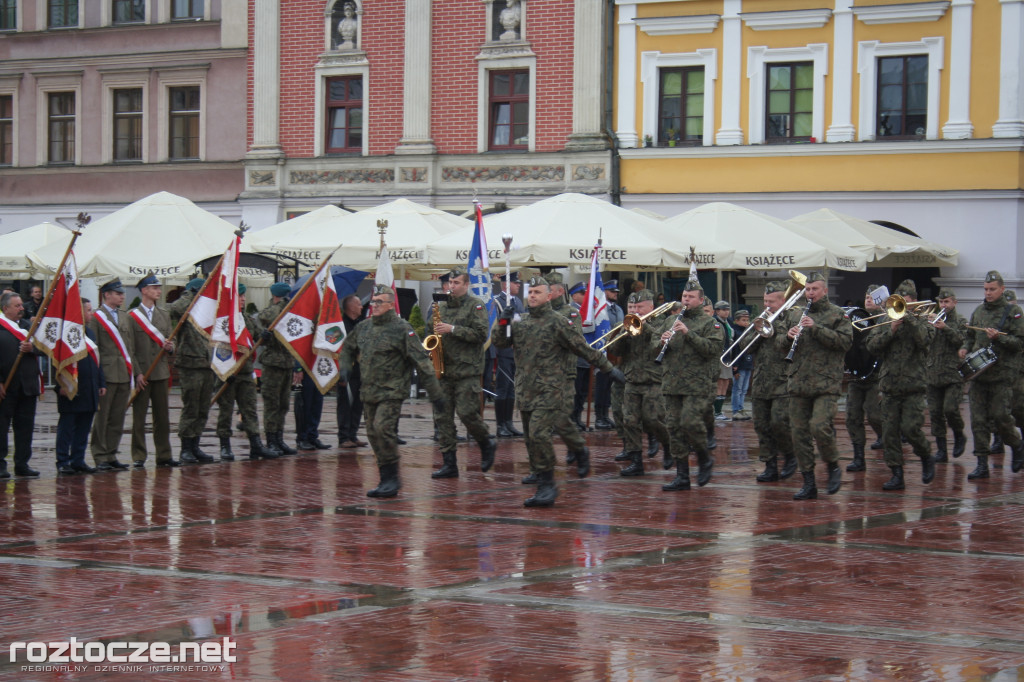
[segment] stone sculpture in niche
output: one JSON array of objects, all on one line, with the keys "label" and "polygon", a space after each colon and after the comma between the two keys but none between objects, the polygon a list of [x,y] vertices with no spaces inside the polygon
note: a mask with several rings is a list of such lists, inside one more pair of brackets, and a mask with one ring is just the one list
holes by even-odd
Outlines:
[{"label": "stone sculpture in niche", "polygon": [[337,30],[340,40],[336,49],[347,50],[351,50],[356,48],[356,44],[358,28],[358,22],[354,4],[350,2],[346,2],[343,6],[343,17],[338,24]]},{"label": "stone sculpture in niche", "polygon": [[500,12],[499,21],[501,25],[505,30],[498,38],[502,41],[516,41],[519,37],[519,28],[521,24],[521,11],[518,0],[506,0],[506,7]]}]

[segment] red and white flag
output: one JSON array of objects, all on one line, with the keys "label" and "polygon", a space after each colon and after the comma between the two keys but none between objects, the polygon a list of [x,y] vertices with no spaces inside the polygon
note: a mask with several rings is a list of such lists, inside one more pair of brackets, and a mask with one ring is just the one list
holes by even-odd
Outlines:
[{"label": "red and white flag", "polygon": [[244,319],[240,306],[238,274],[238,259],[241,237],[237,237],[227,251],[216,274],[211,274],[210,286],[205,287],[207,291],[214,291],[217,298],[216,315],[210,334],[213,347],[211,366],[214,371],[222,380],[226,380],[233,372],[235,367],[253,345],[253,340],[244,323]]},{"label": "red and white flag", "polygon": [[52,297],[32,338],[33,345],[41,352],[49,357],[56,372],[57,379],[65,389],[68,397],[73,399],[77,393],[78,387],[76,362],[87,355],[86,336],[84,330],[84,318],[76,263],[74,253],[69,253],[62,271],[58,274]]},{"label": "red and white flag", "polygon": [[314,382],[320,392],[324,394],[333,387],[339,377],[338,353],[345,338],[345,331],[337,295],[329,267],[323,267],[314,274],[315,279],[299,293],[290,308],[273,329],[274,333],[296,359]]},{"label": "red and white flag", "polygon": [[375,274],[375,284],[381,284],[389,286],[395,292],[394,301],[394,309],[396,314],[401,315],[398,301],[397,290],[395,291],[393,270],[390,259],[389,253],[385,244],[381,249],[377,270]]}]

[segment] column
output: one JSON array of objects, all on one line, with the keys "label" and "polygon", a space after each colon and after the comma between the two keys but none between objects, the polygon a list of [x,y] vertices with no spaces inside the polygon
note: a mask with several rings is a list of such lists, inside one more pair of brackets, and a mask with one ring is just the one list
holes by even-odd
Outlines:
[{"label": "column", "polygon": [[973,137],[974,128],[970,120],[970,101],[972,30],[972,17],[974,0],[952,0],[952,28],[950,50],[950,82],[949,119],[942,129],[944,139],[968,139]]},{"label": "column", "polygon": [[635,18],[637,9],[635,4],[618,5],[617,47],[619,51],[618,58],[618,75],[617,124],[616,135],[622,148],[637,147],[639,139],[636,122],[637,66],[637,47]]},{"label": "column", "polygon": [[277,158],[283,157],[279,137],[280,23],[280,0],[255,0],[253,43],[253,143],[246,155],[248,159]]},{"label": "column", "polygon": [[603,79],[605,59],[603,33],[605,5],[601,0],[575,0],[574,15],[573,100],[572,131],[566,145],[566,151],[604,150],[610,145],[602,132],[602,119],[604,115],[603,98],[605,83]]},{"label": "column", "polygon": [[993,125],[993,138],[1020,137],[1024,136],[1024,84],[1022,70],[1024,62],[1024,0],[1001,0],[1002,15],[1001,20],[1000,59],[999,120]]},{"label": "column", "polygon": [[721,25],[723,29],[722,74],[721,84],[722,90],[722,125],[716,136],[716,145],[735,145],[744,144],[743,132],[740,126],[740,116],[742,77],[741,71],[742,55],[741,20],[742,0],[724,0]]},{"label": "column", "polygon": [[403,136],[395,150],[395,154],[432,154],[437,152],[431,137],[430,123],[431,93],[431,43],[430,38],[432,33],[431,0],[405,0],[406,22],[404,52],[403,116]]},{"label": "column", "polygon": [[852,85],[854,65],[853,60],[853,33],[854,17],[852,11],[852,0],[836,0],[833,16],[834,33],[833,44],[832,95],[832,122],[826,132],[826,142],[852,142],[855,138],[855,128],[852,122]]}]

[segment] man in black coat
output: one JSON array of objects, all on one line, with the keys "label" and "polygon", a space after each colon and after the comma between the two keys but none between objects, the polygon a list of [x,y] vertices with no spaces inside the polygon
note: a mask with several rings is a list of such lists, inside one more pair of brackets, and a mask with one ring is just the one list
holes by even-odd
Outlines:
[{"label": "man in black coat", "polygon": [[78,379],[78,390],[74,399],[69,399],[64,388],[60,389],[57,402],[59,417],[57,426],[56,445],[57,471],[59,475],[72,475],[78,473],[96,473],[96,469],[86,464],[85,454],[92,423],[99,406],[99,398],[106,393],[106,385],[102,369],[97,361],[95,332],[88,325],[92,318],[93,310],[90,300],[82,299],[86,335],[88,339],[89,353],[77,363]]},{"label": "man in black coat", "polygon": [[20,295],[10,292],[0,295],[0,382],[5,382],[18,356],[23,353],[28,354],[19,364],[10,383],[5,390],[0,384],[0,455],[0,478],[10,478],[7,468],[8,441],[7,436],[13,421],[14,441],[14,472],[15,476],[36,477],[40,473],[28,466],[31,455],[32,437],[37,400],[42,391],[41,378],[38,361],[31,343],[27,337],[28,321],[23,319],[23,304]]}]

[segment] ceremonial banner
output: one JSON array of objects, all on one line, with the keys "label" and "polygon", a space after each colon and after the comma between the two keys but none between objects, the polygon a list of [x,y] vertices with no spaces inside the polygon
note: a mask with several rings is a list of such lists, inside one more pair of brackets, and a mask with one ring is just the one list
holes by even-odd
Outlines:
[{"label": "ceremonial banner", "polygon": [[315,275],[315,281],[297,294],[296,300],[272,329],[276,337],[281,341],[310,377],[322,394],[326,394],[339,378],[337,355],[345,336],[340,309],[329,268],[323,267]]},{"label": "ceremonial banner", "polygon": [[497,312],[491,294],[492,289],[489,267],[487,243],[483,225],[483,218],[480,203],[475,203],[475,210],[476,217],[473,239],[468,259],[467,270],[470,282],[470,294],[485,302],[489,320],[488,329],[492,328]]},{"label": "ceremonial banner", "polygon": [[83,309],[80,295],[78,275],[74,254],[70,253],[57,279],[50,302],[43,313],[32,339],[33,344],[39,351],[48,356],[56,372],[57,379],[65,390],[69,398],[73,399],[77,393],[78,387],[76,362],[87,354],[86,337],[84,332]]},{"label": "ceremonial banner", "polygon": [[210,333],[213,349],[211,367],[221,380],[226,380],[233,372],[236,365],[253,345],[253,340],[244,323],[244,317],[239,305],[238,280],[238,256],[241,239],[239,235],[227,251],[215,275],[211,273],[210,286],[206,287],[207,291],[213,290],[217,298],[216,309],[216,317]]},{"label": "ceremonial banner", "polygon": [[[599,255],[601,248],[600,242],[594,249],[592,257],[591,269],[586,296],[580,310],[580,314],[587,341],[591,343],[611,330],[610,323],[607,312],[607,302],[599,269]],[[595,348],[603,348],[604,341]]]},{"label": "ceremonial banner", "polygon": [[375,283],[387,285],[395,292],[394,301],[394,309],[396,314],[401,315],[399,305],[397,290],[395,290],[393,270],[386,245],[382,245],[377,268],[375,275]]}]

